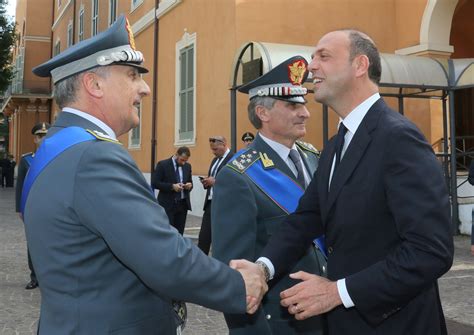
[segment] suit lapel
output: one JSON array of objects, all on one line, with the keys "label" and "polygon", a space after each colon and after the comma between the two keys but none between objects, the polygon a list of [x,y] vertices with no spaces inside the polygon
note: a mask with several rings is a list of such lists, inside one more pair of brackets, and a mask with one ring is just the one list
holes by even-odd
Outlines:
[{"label": "suit lapel", "polygon": [[[340,163],[336,172],[332,178],[329,190],[327,207],[328,213],[334,204],[342,188],[357,167],[372,139],[370,133],[375,129],[382,110],[385,105],[382,99],[379,99],[369,110],[359,126],[346,151]],[[327,163],[328,166],[324,176],[327,177],[328,182],[334,153],[334,142],[332,144],[331,156]],[[327,190],[328,184],[325,184]]]}]

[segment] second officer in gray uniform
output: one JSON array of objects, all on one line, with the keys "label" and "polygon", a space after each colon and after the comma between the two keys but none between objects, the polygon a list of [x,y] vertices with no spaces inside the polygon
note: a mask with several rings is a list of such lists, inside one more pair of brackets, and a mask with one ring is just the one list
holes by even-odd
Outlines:
[{"label": "second officer in gray uniform", "polygon": [[[236,155],[221,171],[217,178],[214,192],[212,213],[213,249],[213,256],[227,264],[232,259],[244,259],[255,261],[271,235],[276,231],[285,217],[295,209],[299,198],[310,181],[317,167],[318,152],[312,145],[299,141],[306,133],[305,123],[310,116],[305,104],[306,88],[301,86],[307,76],[307,61],[298,55],[287,60],[259,78],[241,87],[238,91],[249,94],[250,100],[248,111],[250,121],[258,130],[258,134],[251,145]],[[280,305],[280,292],[296,284],[287,275],[270,281],[268,292],[259,311],[254,315],[224,314],[231,334],[323,334],[323,317],[315,317],[299,322]],[[301,270],[320,275],[324,275],[326,262],[320,250],[312,247],[292,270],[293,273]]]}]

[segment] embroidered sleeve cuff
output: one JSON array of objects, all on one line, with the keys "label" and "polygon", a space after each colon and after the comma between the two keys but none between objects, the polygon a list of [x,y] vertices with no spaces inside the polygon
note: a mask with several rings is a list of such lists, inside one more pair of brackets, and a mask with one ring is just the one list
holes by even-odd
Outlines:
[{"label": "embroidered sleeve cuff", "polygon": [[342,301],[345,308],[350,308],[355,306],[355,305],[350,296],[347,290],[346,284],[345,282],[345,278],[337,281],[337,287],[339,295]]},{"label": "embroidered sleeve cuff", "polygon": [[269,280],[273,279],[275,272],[275,271],[274,267],[272,263],[268,258],[264,257],[261,257],[256,260],[259,261],[260,261],[266,265],[269,271],[270,277],[269,275]]}]

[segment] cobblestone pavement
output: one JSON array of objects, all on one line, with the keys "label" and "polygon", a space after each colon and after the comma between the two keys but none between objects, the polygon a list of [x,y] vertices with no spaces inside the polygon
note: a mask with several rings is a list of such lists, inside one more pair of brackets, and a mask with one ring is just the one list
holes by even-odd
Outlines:
[{"label": "cobblestone pavement", "polygon": [[[0,189],[0,335],[33,335],[36,331],[40,300],[40,293],[38,289],[28,291],[23,288],[29,279],[23,225],[14,210],[14,191],[11,187],[6,189]],[[456,236],[455,241],[456,246],[455,261],[451,270],[439,281],[441,296],[445,313],[448,320],[449,334],[458,335],[474,335],[474,257],[470,256],[469,250],[470,238],[465,236]],[[229,333],[221,313],[196,305],[188,304],[188,323],[183,335],[217,335]],[[185,235],[196,240],[201,222],[200,218],[189,216],[187,222]]]}]

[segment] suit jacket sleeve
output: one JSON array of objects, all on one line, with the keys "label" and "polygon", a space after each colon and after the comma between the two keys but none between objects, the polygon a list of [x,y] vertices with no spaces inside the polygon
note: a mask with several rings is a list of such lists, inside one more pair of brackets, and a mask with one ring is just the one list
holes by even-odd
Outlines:
[{"label": "suit jacket sleeve", "polygon": [[449,212],[449,201],[441,167],[430,147],[421,134],[414,126],[399,125],[393,128],[391,133],[384,135],[389,138],[386,150],[383,154],[383,181],[386,192],[388,209],[393,216],[401,242],[387,256],[376,263],[346,278],[348,292],[355,304],[355,308],[372,324],[378,324],[384,321],[383,313],[391,314],[400,310],[422,291],[431,287],[435,281],[451,267],[453,254],[453,245]]},{"label": "suit jacket sleeve", "polygon": [[169,166],[168,164],[169,160],[164,160],[166,161],[160,161],[156,166],[155,170],[152,175],[151,180],[152,188],[160,190],[160,192],[170,193],[174,193],[172,186],[174,183],[169,181],[171,180],[166,178],[166,169],[170,167]]},{"label": "suit jacket sleeve", "polygon": [[[304,254],[312,243],[313,239],[323,234],[323,227],[321,221],[321,216],[317,186],[317,178],[315,177],[311,181],[302,197],[300,198],[297,209],[287,217],[281,227],[270,239],[263,251],[261,256],[266,257],[271,261],[275,268],[275,276],[277,277],[288,272]],[[318,175],[318,170],[314,173]]]},{"label": "suit jacket sleeve", "polygon": [[472,160],[470,164],[468,178],[468,182],[472,185],[474,185],[474,160]]},{"label": "suit jacket sleeve", "polygon": [[[113,254],[142,280],[144,284],[161,296],[187,301],[225,312],[246,313],[246,295],[244,281],[239,273],[220,262],[206,256],[188,239],[182,237],[169,224],[165,211],[157,203],[144,177],[127,152],[119,145],[107,142],[98,142],[90,146],[83,154],[77,171],[74,189],[73,207],[79,220],[98,236],[105,241]],[[100,188],[91,186],[101,184]]]}]

